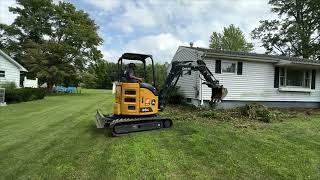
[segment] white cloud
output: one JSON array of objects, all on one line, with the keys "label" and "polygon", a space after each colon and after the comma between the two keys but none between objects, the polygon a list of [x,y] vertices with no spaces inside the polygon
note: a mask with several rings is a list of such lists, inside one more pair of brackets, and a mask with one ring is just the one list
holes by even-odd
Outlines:
[{"label": "white cloud", "polygon": [[14,0],[1,0],[0,3],[0,23],[9,24],[11,24],[14,20],[16,17],[16,15],[12,14],[14,13],[9,12],[9,7],[13,7],[17,6],[16,1]]},{"label": "white cloud", "polygon": [[103,10],[107,12],[109,12],[120,6],[120,2],[122,1],[116,0],[82,0],[83,2],[88,3],[95,6],[96,7]]},{"label": "white cloud", "polygon": [[167,33],[160,33],[162,34],[152,35],[146,36],[139,39],[133,40],[128,43],[124,49],[130,52],[140,53],[151,54],[154,56],[156,62],[163,63],[166,61],[170,61],[173,56],[179,45],[186,45],[189,43],[183,42],[171,34]]},{"label": "white cloud", "polygon": [[[133,32],[135,28],[151,28],[156,27],[160,20],[155,18],[154,12],[152,12],[146,4],[142,3],[135,3],[131,1],[125,1],[127,2],[123,4],[124,11],[125,12],[118,15],[120,16],[115,17],[110,23],[110,25],[116,27],[120,28],[123,32],[129,33]],[[135,30],[139,31],[139,29]]]},{"label": "white cloud", "polygon": [[105,60],[109,61],[110,62],[117,62],[118,58],[120,57],[122,53],[119,51],[115,49],[107,49],[103,46],[99,46],[98,48],[101,52]]},{"label": "white cloud", "polygon": [[195,40],[197,41],[193,42],[193,47],[201,47],[205,48],[209,46],[209,43],[201,40]]},{"label": "white cloud", "polygon": [[[165,39],[172,44],[179,44],[192,41],[195,42],[200,42],[201,46],[208,47],[210,34],[214,31],[222,32],[223,27],[233,24],[240,27],[248,41],[252,40],[250,34],[253,29],[259,25],[259,20],[265,19],[276,18],[270,11],[271,6],[267,4],[268,0],[261,0],[257,1],[251,0],[219,0],[213,1],[209,0],[193,1],[162,1],[158,0],[148,1],[133,1],[127,0],[118,5],[122,7],[123,12],[111,19],[111,26],[117,28],[125,34],[131,34],[135,35],[137,33],[146,35],[139,36],[135,39],[130,41],[125,47],[135,50],[140,49],[145,51],[150,50],[146,53],[156,53],[163,59],[168,59],[172,54],[170,50],[162,51],[161,43],[156,41],[159,39]],[[255,43],[255,51],[263,53],[264,49],[260,47],[260,41],[253,41]],[[173,48],[171,45],[170,49],[177,49],[177,45]],[[150,33],[154,34],[155,32],[159,35],[150,35]],[[154,44],[150,41],[158,42]],[[138,47],[140,45],[143,47]]]},{"label": "white cloud", "polygon": [[[105,59],[110,60],[108,61],[116,62],[119,56],[123,53],[127,52],[147,54],[152,54],[156,63],[170,62],[172,58],[178,47],[182,45],[187,46],[189,45],[189,42],[185,42],[179,39],[173,35],[169,33],[159,33],[161,34],[151,35],[145,36],[128,42],[122,49],[118,50],[113,49],[107,50],[102,47],[100,49],[103,54]],[[197,39],[194,43],[194,47],[206,47],[209,45],[205,42]]]},{"label": "white cloud", "polygon": [[[211,1],[207,0],[197,1],[156,1],[139,1],[139,4],[132,1],[126,1],[122,5],[124,9],[124,13],[113,18],[112,25],[125,33],[130,33],[134,35],[138,33],[146,35],[139,36],[129,41],[119,49],[113,49],[109,50],[109,56],[116,54],[119,56],[111,58],[113,60],[120,56],[122,52],[132,52],[153,54],[157,62],[161,62],[170,61],[179,45],[189,45],[189,41],[194,42],[194,47],[208,47],[209,43],[209,37],[213,31],[222,32],[224,27],[233,24],[240,27],[248,41],[252,41],[250,34],[253,29],[259,25],[259,20],[276,17],[270,13],[270,7],[267,3],[267,0],[252,1],[244,0],[223,0]],[[253,42],[255,46],[255,51],[259,53],[264,53],[265,51],[260,42],[256,40]],[[154,29],[157,33],[151,33]]]}]

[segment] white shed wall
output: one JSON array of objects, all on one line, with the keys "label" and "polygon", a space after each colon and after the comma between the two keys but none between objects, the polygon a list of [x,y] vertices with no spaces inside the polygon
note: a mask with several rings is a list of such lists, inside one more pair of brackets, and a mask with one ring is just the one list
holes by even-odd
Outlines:
[{"label": "white shed wall", "polygon": [[0,77],[0,84],[5,82],[7,81],[11,81],[15,82],[16,86],[19,87],[20,85],[20,70],[14,65],[5,58],[0,55],[0,70],[5,71],[5,77]]},{"label": "white shed wall", "polygon": [[[240,75],[229,73],[215,74],[215,59],[206,59],[205,62],[209,68],[222,85],[228,89],[228,94],[224,100],[256,101],[287,101],[316,102],[320,102],[320,71],[317,69],[316,76],[316,88],[311,92],[279,92],[278,88],[274,88],[274,73],[275,69],[272,63],[263,62],[243,61],[243,73],[244,74]],[[206,85],[202,85],[203,89],[203,100],[210,100],[211,95],[211,91]]]},{"label": "white shed wall", "polygon": [[[199,73],[197,72],[192,72],[191,75],[184,74],[182,75],[177,83],[177,87],[179,87],[179,91],[183,94],[185,98],[198,98],[197,96],[199,85]],[[195,50],[190,49],[182,47],[179,47],[172,61],[196,61],[198,57],[198,55]]]}]

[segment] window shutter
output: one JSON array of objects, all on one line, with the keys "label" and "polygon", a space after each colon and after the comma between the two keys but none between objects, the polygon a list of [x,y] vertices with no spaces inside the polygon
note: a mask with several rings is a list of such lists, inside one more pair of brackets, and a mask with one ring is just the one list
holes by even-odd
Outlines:
[{"label": "window shutter", "polygon": [[242,75],[243,63],[244,62],[238,62],[237,67],[237,73],[238,75]]},{"label": "window shutter", "polygon": [[315,85],[316,75],[316,70],[312,70],[311,84],[311,89],[315,89]]},{"label": "window shutter", "polygon": [[215,69],[215,73],[217,73],[221,74],[221,60],[216,60]]},{"label": "window shutter", "polygon": [[274,88],[279,88],[279,67],[275,67],[274,82]]}]

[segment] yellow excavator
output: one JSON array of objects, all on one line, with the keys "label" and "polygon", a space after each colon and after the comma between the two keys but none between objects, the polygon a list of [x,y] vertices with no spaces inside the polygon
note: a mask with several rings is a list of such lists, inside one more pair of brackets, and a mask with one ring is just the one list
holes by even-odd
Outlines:
[{"label": "yellow excavator", "polygon": [[[115,102],[113,108],[113,114],[105,115],[98,109],[96,113],[96,124],[97,128],[111,127],[113,136],[118,136],[130,133],[143,131],[154,130],[171,127],[173,123],[171,119],[166,117],[162,117],[158,115],[158,111],[163,111],[168,101],[169,94],[177,84],[179,77],[185,73],[191,73],[191,71],[199,71],[204,79],[204,84],[212,89],[211,99],[210,104],[221,101],[227,94],[227,89],[220,85],[218,80],[213,75],[201,58],[195,61],[173,61],[171,65],[172,65],[163,87],[160,91],[155,88],[155,78],[154,63],[152,55],[131,53],[125,53],[118,59],[118,81],[116,82],[115,95]],[[143,63],[144,71],[144,79],[146,79],[146,64],[147,60],[151,60],[152,70],[152,77],[153,81],[152,84],[140,82],[129,82],[123,74],[123,60],[135,61],[139,61]]]}]

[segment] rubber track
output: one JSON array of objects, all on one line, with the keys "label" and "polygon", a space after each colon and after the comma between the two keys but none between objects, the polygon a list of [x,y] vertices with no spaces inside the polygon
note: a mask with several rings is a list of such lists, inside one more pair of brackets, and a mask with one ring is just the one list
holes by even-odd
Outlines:
[{"label": "rubber track", "polygon": [[[128,123],[133,122],[131,123],[135,122],[148,121],[169,120],[171,121],[171,125],[170,127],[172,126],[172,122],[170,118],[162,117],[152,116],[154,117],[150,116],[152,117],[134,118],[121,118],[113,120],[110,124],[109,124],[112,130],[112,134],[115,136],[122,136],[127,134],[131,134],[129,133],[119,134],[115,133],[113,128],[116,124],[123,123],[127,124]],[[140,131],[134,131],[136,132],[132,132],[135,133]],[[162,126],[161,130],[163,128]]]}]

